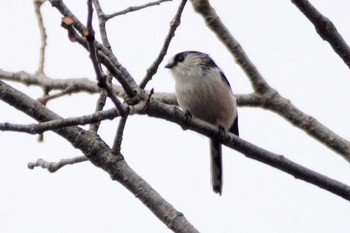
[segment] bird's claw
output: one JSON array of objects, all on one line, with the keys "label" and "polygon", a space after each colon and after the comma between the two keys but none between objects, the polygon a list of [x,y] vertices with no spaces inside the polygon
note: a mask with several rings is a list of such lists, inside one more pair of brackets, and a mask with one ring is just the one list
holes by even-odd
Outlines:
[{"label": "bird's claw", "polygon": [[189,110],[185,110],[185,114],[186,122],[190,122],[192,119],[192,115],[190,111]]},{"label": "bird's claw", "polygon": [[218,125],[218,133],[217,137],[221,140],[222,139],[226,136],[226,130],[222,125]]},{"label": "bird's claw", "polygon": [[185,109],[185,114],[184,112],[185,118],[184,125],[182,126],[183,130],[186,130],[188,128],[188,124],[190,123],[192,119],[192,115],[190,111],[186,110]]}]

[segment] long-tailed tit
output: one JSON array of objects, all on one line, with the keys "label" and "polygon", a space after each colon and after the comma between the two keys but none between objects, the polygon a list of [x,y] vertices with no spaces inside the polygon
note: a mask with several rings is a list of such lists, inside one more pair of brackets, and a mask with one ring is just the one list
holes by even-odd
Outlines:
[{"label": "long-tailed tit", "polygon": [[[200,119],[228,130],[238,136],[239,135],[238,126],[237,104],[229,83],[222,71],[208,55],[197,51],[187,51],[176,54],[165,67],[170,69],[175,79],[175,86],[177,99],[179,104],[182,109],[189,112],[194,116]],[[222,153],[221,144],[215,139],[210,139],[211,161],[211,180],[214,192],[221,195],[223,182],[222,179]]]}]

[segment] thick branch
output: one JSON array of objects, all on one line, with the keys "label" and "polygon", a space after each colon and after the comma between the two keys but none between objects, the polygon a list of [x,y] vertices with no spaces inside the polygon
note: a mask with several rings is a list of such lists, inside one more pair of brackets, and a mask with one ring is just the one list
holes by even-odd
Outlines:
[{"label": "thick branch", "polygon": [[350,48],[345,41],[334,25],[331,20],[324,16],[307,0],[291,0],[298,8],[314,25],[317,32],[323,40],[328,41],[331,46],[336,53],[341,57],[346,65],[350,68]]},{"label": "thick branch", "polygon": [[194,8],[204,19],[207,25],[223,43],[231,53],[234,57],[236,61],[242,68],[249,78],[252,84],[255,91],[259,93],[264,93],[269,87],[268,83],[264,79],[254,64],[250,60],[240,44],[238,42],[232,35],[215,12],[214,8],[211,7],[208,0],[191,0],[192,4]]},{"label": "thick branch", "polygon": [[326,146],[339,154],[350,163],[350,142],[336,134],[313,117],[304,113],[294,106],[291,101],[281,96],[278,92],[274,92],[274,93],[270,95],[262,96],[261,101],[261,105],[262,107],[273,111],[277,113],[294,125],[308,133],[311,136]]},{"label": "thick branch", "polygon": [[[64,127],[54,131],[72,144],[76,148],[82,151],[85,156],[96,166],[109,173],[112,179],[118,181],[134,194],[142,202],[164,223],[175,232],[187,233],[190,232],[198,232],[187,220],[182,213],[178,212],[175,208],[158,194],[152,187],[130,168],[121,155],[115,155],[105,142],[96,134],[82,129],[78,127]],[[59,116],[28,96],[0,81],[0,99],[21,111],[27,114],[39,122],[61,119]]]}]

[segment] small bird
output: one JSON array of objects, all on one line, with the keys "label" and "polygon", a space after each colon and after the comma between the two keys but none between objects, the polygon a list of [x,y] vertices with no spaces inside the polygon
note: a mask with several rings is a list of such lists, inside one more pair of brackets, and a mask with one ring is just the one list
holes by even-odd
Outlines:
[{"label": "small bird", "polygon": [[[223,72],[207,54],[196,51],[186,51],[177,54],[169,60],[169,63],[164,67],[170,69],[175,81],[176,96],[180,107],[191,115],[205,121],[218,126],[220,130],[230,131],[239,137],[237,106],[236,99],[233,94],[229,83]],[[211,161],[211,181],[214,193],[222,194],[223,179],[222,168],[222,153],[221,144],[215,139],[210,139]]]}]

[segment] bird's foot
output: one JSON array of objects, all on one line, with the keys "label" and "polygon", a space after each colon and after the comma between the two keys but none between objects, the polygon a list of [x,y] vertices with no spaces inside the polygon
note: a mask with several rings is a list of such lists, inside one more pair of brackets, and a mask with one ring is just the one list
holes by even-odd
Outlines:
[{"label": "bird's foot", "polygon": [[183,130],[185,130],[189,127],[188,126],[192,120],[192,115],[190,111],[189,110],[185,110],[185,115],[184,113],[185,117],[184,124],[182,126]]},{"label": "bird's foot", "polygon": [[219,126],[218,124],[218,132],[217,136],[219,140],[221,140],[226,136],[226,132],[227,133],[225,128],[220,124]]},{"label": "bird's foot", "polygon": [[189,110],[185,110],[185,114],[186,122],[190,122],[192,119],[192,115],[190,111]]}]

